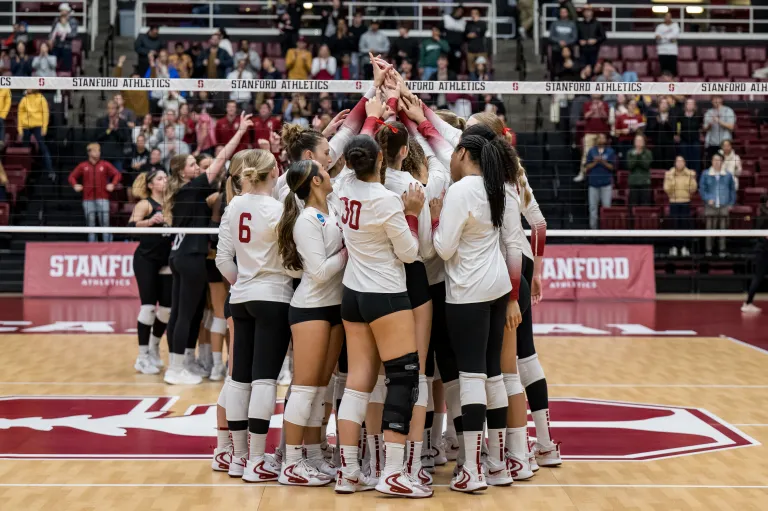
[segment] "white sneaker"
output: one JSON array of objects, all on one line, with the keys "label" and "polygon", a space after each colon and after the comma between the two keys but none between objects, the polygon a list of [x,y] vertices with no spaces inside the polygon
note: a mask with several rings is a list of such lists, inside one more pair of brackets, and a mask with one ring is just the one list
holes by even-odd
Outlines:
[{"label": "white sneaker", "polygon": [[513,484],[513,479],[509,472],[506,460],[502,462],[496,462],[495,460],[488,458],[485,464],[483,471],[486,477],[487,484],[491,486],[508,486]]},{"label": "white sneaker", "polygon": [[229,466],[228,471],[228,475],[231,477],[241,478],[243,476],[247,463],[247,458],[237,458],[232,456]]},{"label": "white sneaker", "polygon": [[321,443],[321,451],[325,460],[330,463],[334,463],[333,462],[335,451],[334,447],[327,442]]},{"label": "white sneaker", "polygon": [[422,466],[416,474],[409,474],[416,482],[422,485],[429,486],[433,485],[433,478],[429,471]]},{"label": "white sneaker", "polygon": [[202,383],[202,378],[198,375],[192,373],[185,368],[181,370],[173,368],[168,368],[165,373],[164,378],[165,382],[172,385],[194,385]]},{"label": "white sneaker", "polygon": [[521,459],[508,452],[507,451],[506,456],[507,467],[513,480],[518,481],[523,481],[532,478],[534,474],[530,467],[530,463],[528,459]]},{"label": "white sneaker", "polygon": [[674,246],[670,248],[669,255],[672,257],[677,257],[678,255],[678,251],[677,247],[674,247]]},{"label": "white sneaker", "polygon": [[378,482],[378,480],[369,476],[365,476],[360,470],[356,470],[351,476],[343,474],[342,470],[338,470],[335,488],[335,492],[341,494],[349,494],[358,492],[374,490]]},{"label": "white sneaker", "polygon": [[580,183],[578,182],[583,182],[585,178],[584,174],[581,174],[580,172],[580,174],[575,177],[574,176],[573,182]]},{"label": "white sneaker", "polygon": [[199,363],[197,359],[185,359],[184,364],[184,368],[191,373],[201,377],[208,377],[210,374],[210,372],[206,371],[204,367]]},{"label": "white sneaker", "polygon": [[756,306],[753,304],[748,304],[744,303],[741,308],[741,311],[745,313],[751,313],[756,314],[761,312],[761,309]]},{"label": "white sneaker", "polygon": [[196,364],[201,367],[206,371],[206,378],[210,375],[214,365],[213,361],[212,356],[206,359],[198,358],[196,360]]},{"label": "white sneaker", "polygon": [[471,493],[472,492],[486,490],[488,486],[481,471],[471,471],[466,468],[466,466],[462,466],[461,468],[451,481],[450,485],[450,489],[455,491]]},{"label": "white sneaker", "polygon": [[223,364],[214,365],[210,372],[209,379],[213,381],[220,381],[225,379],[227,375],[227,366]]},{"label": "white sneaker", "polygon": [[163,368],[164,364],[161,357],[159,352],[159,348],[149,348],[149,358],[152,364],[159,368]]},{"label": "white sneaker", "polygon": [[560,442],[554,442],[548,446],[543,446],[537,442],[534,447],[534,452],[537,464],[544,467],[550,467],[562,465],[562,460],[560,454]]},{"label": "white sneaker", "polygon": [[338,471],[337,467],[336,467],[323,458],[317,459],[308,459],[306,460],[309,465],[316,470],[321,473],[332,478],[336,477]]},{"label": "white sneaker", "polygon": [[258,456],[253,460],[248,460],[242,477],[244,481],[255,483],[277,481],[281,472],[279,465],[275,463],[274,459],[271,455]]},{"label": "white sneaker", "polygon": [[228,472],[230,465],[232,461],[233,452],[231,447],[221,450],[215,449],[213,453],[213,458],[211,463],[211,467],[213,471]]},{"label": "white sneaker", "polygon": [[440,442],[433,444],[434,454],[433,458],[435,466],[442,466],[446,464],[448,460],[446,456],[446,453],[444,449],[442,441],[438,441]]},{"label": "white sneaker", "polygon": [[136,360],[134,367],[137,372],[147,375],[154,375],[160,373],[160,369],[153,364],[150,359],[148,355],[139,355]]},{"label": "white sneaker", "polygon": [[426,454],[423,454],[421,458],[421,465],[428,473],[433,474],[435,473],[435,459],[434,454],[438,451],[433,447],[432,449],[426,450]]},{"label": "white sneaker", "polygon": [[454,437],[444,436],[443,437],[443,445],[444,451],[447,461],[456,461],[458,455],[459,449],[459,445],[458,440]]},{"label": "white sneaker", "polygon": [[278,480],[279,484],[299,486],[325,486],[331,482],[332,478],[325,474],[318,471],[303,458],[296,463],[289,465],[283,465]]},{"label": "white sneaker", "polygon": [[680,251],[682,257],[688,257],[691,255],[689,250],[687,247],[683,246],[681,249],[681,253]]},{"label": "white sneaker", "polygon": [[421,484],[407,474],[404,468],[401,471],[382,476],[375,488],[378,492],[390,495],[408,498],[427,498],[433,496],[433,490],[427,486]]},{"label": "white sneaker", "polygon": [[537,462],[535,457],[534,448],[536,444],[534,440],[529,440],[528,443],[528,454],[527,452],[528,461],[531,471],[535,473],[539,470],[539,466]]}]

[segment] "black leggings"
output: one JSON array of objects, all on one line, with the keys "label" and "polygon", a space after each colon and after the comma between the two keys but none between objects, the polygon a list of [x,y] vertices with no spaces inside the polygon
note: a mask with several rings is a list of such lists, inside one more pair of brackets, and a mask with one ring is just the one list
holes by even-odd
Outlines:
[{"label": "black leggings", "polygon": [[237,382],[248,383],[258,380],[276,380],[283,365],[291,337],[291,332],[288,319],[289,303],[262,301],[243,302],[230,304],[234,326],[233,364],[232,379]]},{"label": "black leggings", "polygon": [[[456,357],[452,348],[448,333],[448,329],[446,321],[446,307],[445,298],[446,294],[445,283],[442,282],[437,284],[430,286],[430,293],[432,298],[433,310],[432,327],[430,341],[430,347],[427,362],[427,371],[430,366],[431,353],[434,353],[434,360],[440,372],[441,378],[444,383],[457,380],[459,376],[456,361]],[[434,374],[434,367],[431,372]]]},{"label": "black leggings", "polygon": [[[533,276],[533,262],[527,256],[523,256],[521,287],[519,303],[522,316],[522,320],[517,329],[517,358],[522,359],[527,358],[535,354],[532,320],[530,284]],[[525,300],[523,293],[527,287],[527,304],[520,299]],[[522,282],[525,281],[525,286]]]},{"label": "black leggings", "polygon": [[160,269],[165,266],[147,258],[134,254],[133,263],[133,268],[138,288],[140,300],[142,305],[153,305],[158,304],[163,307],[170,307],[172,302],[172,275],[159,275]]},{"label": "black leggings", "polygon": [[[201,305],[204,306],[205,294],[207,283],[206,259],[204,254],[191,254],[189,255],[178,255],[170,259],[170,266],[173,274],[172,303],[168,332],[172,353],[182,355],[189,344],[190,338],[196,339],[202,317]],[[199,317],[197,324],[193,322]]]},{"label": "black leggings", "polygon": [[752,303],[762,281],[768,272],[768,240],[763,239],[759,241],[755,253],[755,267],[754,274],[749,287],[747,301],[747,305]]}]

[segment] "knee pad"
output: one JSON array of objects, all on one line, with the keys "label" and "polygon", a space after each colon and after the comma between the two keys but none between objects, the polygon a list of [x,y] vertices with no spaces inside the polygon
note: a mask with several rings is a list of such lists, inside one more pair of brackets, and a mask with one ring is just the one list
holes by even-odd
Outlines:
[{"label": "knee pad", "polygon": [[137,318],[138,322],[144,325],[151,326],[154,324],[155,319],[156,315],[155,310],[155,305],[141,305]]},{"label": "knee pad", "polygon": [[[428,377],[426,379],[427,391],[428,397],[426,406],[427,412],[434,412],[434,405],[433,386],[434,378]],[[421,386],[420,391],[421,393]]]},{"label": "knee pad", "polygon": [[285,407],[284,415],[284,419],[292,424],[299,426],[305,426],[308,424],[314,400],[317,393],[317,387],[311,386],[307,386],[291,385],[292,392],[290,400]]},{"label": "knee pad", "polygon": [[428,380],[426,375],[419,375],[418,380],[418,397],[414,405],[415,406],[427,407],[429,402],[429,387]]},{"label": "knee pad", "polygon": [[520,375],[515,373],[504,373],[503,378],[507,396],[510,397],[520,394],[523,394],[524,390],[521,382]]},{"label": "knee pad", "polygon": [[386,399],[387,394],[386,377],[385,375],[378,375],[376,383],[370,397],[370,403],[384,404]]},{"label": "knee pad", "polygon": [[203,326],[205,329],[210,331],[213,319],[213,312],[209,309],[205,309],[203,313],[202,322]]},{"label": "knee pad", "polygon": [[412,410],[419,397],[419,360],[417,351],[392,360],[384,362],[387,390],[382,419],[382,428],[408,435],[412,414]]},{"label": "knee pad", "polygon": [[251,397],[251,383],[238,382],[233,380],[227,385],[226,406],[226,412],[227,420],[232,422],[241,421],[247,421],[248,417],[249,402]]},{"label": "knee pad", "polygon": [[367,408],[370,397],[370,393],[361,392],[350,389],[345,389],[338,412],[338,420],[347,420],[362,425],[365,418]]},{"label": "knee pad", "polygon": [[533,356],[518,360],[518,371],[523,387],[527,387],[531,384],[537,381],[545,378],[545,375],[537,354],[531,355]]},{"label": "knee pad", "polygon": [[326,387],[318,387],[312,403],[307,426],[313,428],[318,428],[322,427],[325,414],[325,409],[324,405],[325,401]]},{"label": "knee pad", "polygon": [[508,404],[508,399],[502,375],[492,377],[488,377],[485,383],[485,388],[487,399],[487,409],[507,408]]},{"label": "knee pad", "polygon": [[171,308],[169,307],[158,306],[156,313],[156,319],[163,323],[167,324],[170,318]]},{"label": "knee pad", "polygon": [[228,386],[228,382],[226,379],[223,386],[221,390],[217,401],[217,405],[221,407],[226,409],[226,400],[228,389],[227,391]]},{"label": "knee pad", "polygon": [[468,405],[477,404],[487,406],[487,398],[485,388],[487,378],[485,374],[479,373],[472,373],[460,372],[459,380],[460,384],[460,403],[462,407]]},{"label": "knee pad", "polygon": [[224,335],[226,334],[227,326],[226,319],[217,317],[212,317],[211,322],[210,331],[217,334]]},{"label": "knee pad", "polygon": [[267,422],[267,427],[274,411],[276,396],[276,381],[263,379],[251,382],[251,395],[248,410],[248,419],[255,419]]},{"label": "knee pad", "polygon": [[452,421],[457,417],[461,415],[460,392],[459,379],[444,383],[444,392],[447,410],[449,419]]}]

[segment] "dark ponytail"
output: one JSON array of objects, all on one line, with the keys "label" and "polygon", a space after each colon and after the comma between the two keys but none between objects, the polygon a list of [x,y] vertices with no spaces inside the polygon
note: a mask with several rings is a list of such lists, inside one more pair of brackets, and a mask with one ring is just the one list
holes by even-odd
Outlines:
[{"label": "dark ponytail", "polygon": [[352,169],[359,180],[366,180],[372,176],[378,171],[377,165],[378,155],[381,149],[374,139],[367,135],[357,135],[350,140],[345,149],[344,154],[348,167]]},{"label": "dark ponytail", "polygon": [[312,160],[301,160],[291,164],[286,174],[286,183],[290,190],[284,201],[284,210],[277,228],[279,252],[285,268],[295,271],[303,271],[303,264],[295,243],[293,232],[295,224],[301,212],[297,199],[305,200],[308,198],[312,179],[319,174],[319,166]]},{"label": "dark ponytail", "polygon": [[381,149],[383,156],[383,164],[387,167],[392,168],[396,166],[400,150],[405,146],[408,146],[409,136],[406,128],[401,122],[385,123],[376,134],[376,139]]},{"label": "dark ponytail", "polygon": [[482,175],[491,213],[492,222],[495,228],[501,228],[505,209],[505,184],[507,180],[507,171],[508,155],[505,142],[497,137],[490,141],[482,136],[471,133],[462,135],[456,149],[465,149],[470,159],[479,165]]}]

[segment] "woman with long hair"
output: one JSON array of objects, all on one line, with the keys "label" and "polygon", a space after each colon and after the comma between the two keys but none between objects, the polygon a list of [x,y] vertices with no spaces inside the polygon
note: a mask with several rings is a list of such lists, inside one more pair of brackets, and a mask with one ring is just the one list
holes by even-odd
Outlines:
[{"label": "woman with long hair", "polygon": [[[137,371],[146,374],[158,374],[163,365],[159,352],[159,344],[170,318],[172,278],[168,263],[172,238],[168,235],[141,235],[139,245],[134,253],[133,266],[138,286],[141,305],[137,320],[137,328],[139,343],[139,354],[134,366]],[[168,177],[163,170],[157,170],[147,173],[139,174],[134,181],[132,191],[134,196],[141,199],[135,206],[128,224],[129,227],[162,227],[166,225],[163,216],[163,198]]]}]

